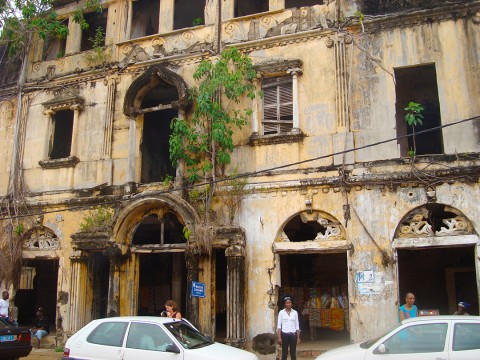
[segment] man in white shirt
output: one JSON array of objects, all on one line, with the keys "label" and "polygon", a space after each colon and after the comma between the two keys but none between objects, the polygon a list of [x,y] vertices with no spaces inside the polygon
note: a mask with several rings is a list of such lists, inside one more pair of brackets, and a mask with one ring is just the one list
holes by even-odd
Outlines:
[{"label": "man in white shirt", "polygon": [[9,295],[8,291],[3,291],[2,295],[2,299],[0,299],[0,319],[4,322],[10,325],[17,326],[19,326],[11,316],[9,307],[9,303],[8,298],[9,300]]},{"label": "man in white shirt", "polygon": [[293,304],[291,297],[284,297],[284,309],[279,312],[277,330],[278,342],[282,347],[282,360],[287,360],[288,350],[290,347],[290,356],[291,360],[296,360],[296,345],[300,343],[300,335],[299,320],[297,311],[291,308]]}]

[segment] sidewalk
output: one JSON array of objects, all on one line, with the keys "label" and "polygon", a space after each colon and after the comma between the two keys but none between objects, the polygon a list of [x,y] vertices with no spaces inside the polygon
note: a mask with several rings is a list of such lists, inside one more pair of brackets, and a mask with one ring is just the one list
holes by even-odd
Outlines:
[{"label": "sidewalk", "polygon": [[37,360],[57,360],[62,358],[63,352],[55,352],[55,349],[42,349],[44,348],[37,349],[33,348],[31,352],[27,357],[20,359]]}]

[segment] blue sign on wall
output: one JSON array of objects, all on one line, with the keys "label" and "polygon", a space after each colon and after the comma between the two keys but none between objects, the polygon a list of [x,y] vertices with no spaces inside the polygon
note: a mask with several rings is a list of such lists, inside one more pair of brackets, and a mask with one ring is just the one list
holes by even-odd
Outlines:
[{"label": "blue sign on wall", "polygon": [[191,295],[197,297],[205,297],[205,283],[198,282],[192,281],[192,286]]}]

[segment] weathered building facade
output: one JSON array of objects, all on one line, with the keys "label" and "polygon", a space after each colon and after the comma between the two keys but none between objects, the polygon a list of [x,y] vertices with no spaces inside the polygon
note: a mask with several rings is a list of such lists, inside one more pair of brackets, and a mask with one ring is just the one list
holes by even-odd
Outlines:
[{"label": "weathered building facade", "polygon": [[[21,199],[31,215],[23,233],[22,280],[15,297],[18,308],[28,315],[28,298],[48,308],[51,317],[55,314],[58,338],[64,338],[94,318],[118,315],[159,314],[165,300],[174,298],[185,315],[205,332],[234,345],[253,348],[269,357],[274,349],[258,344],[257,335],[274,333],[278,298],[284,293],[293,294],[306,320],[309,314],[308,336],[312,337],[325,304],[312,305],[312,299],[340,298],[342,313],[341,328],[351,342],[376,336],[398,321],[397,311],[406,290],[415,292],[419,308],[451,313],[460,299],[472,303],[472,313],[478,312],[480,279],[479,132],[480,1],[438,1],[258,0],[150,1],[111,0],[103,2],[103,13],[86,14],[90,23],[105,28],[105,48],[99,53],[86,41],[93,35],[71,20],[77,2],[59,1],[57,11],[69,26],[67,41],[41,42],[31,53],[20,121],[15,122],[16,96],[14,87],[5,83],[1,90],[0,160],[6,170],[0,174],[0,196],[7,195],[17,165],[23,190]],[[257,87],[264,95],[237,105],[254,110],[249,126],[234,134],[236,146],[228,173],[248,174],[245,192],[233,226],[228,226],[228,210],[221,198],[215,204],[218,225],[207,256],[196,255],[199,214],[186,198],[185,165],[171,166],[167,149],[172,118],[190,118],[192,106],[187,90],[195,84],[192,74],[201,59],[214,59],[220,50],[233,45],[251,57],[258,73]],[[80,226],[95,207],[112,209],[111,225],[99,231],[81,231]],[[404,109],[411,100],[424,106],[424,125],[413,128],[404,122]],[[206,284],[205,298],[190,296],[192,280]]]}]

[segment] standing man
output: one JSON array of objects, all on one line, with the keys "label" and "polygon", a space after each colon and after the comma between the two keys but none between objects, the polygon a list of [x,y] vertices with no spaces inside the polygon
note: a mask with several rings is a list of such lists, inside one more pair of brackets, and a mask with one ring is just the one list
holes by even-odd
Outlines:
[{"label": "standing man", "polygon": [[0,319],[4,322],[10,325],[17,326],[18,326],[18,324],[13,318],[11,315],[10,309],[10,305],[8,300],[9,298],[9,292],[5,290],[2,294],[2,299],[0,299]]},{"label": "standing man", "polygon": [[291,308],[293,304],[291,297],[284,297],[284,309],[279,312],[277,330],[278,342],[282,347],[282,360],[287,360],[288,350],[290,347],[290,356],[291,360],[296,360],[296,347],[300,342],[300,335],[299,320],[297,311]]},{"label": "standing man", "polygon": [[41,307],[39,307],[36,314],[36,318],[34,324],[34,328],[31,329],[32,335],[33,333],[33,338],[36,338],[38,342],[37,343],[37,348],[40,348],[41,340],[44,336],[48,335],[49,331],[49,323],[48,319],[44,314],[44,309]]}]

